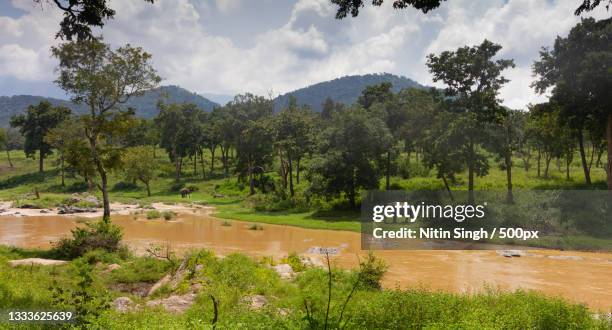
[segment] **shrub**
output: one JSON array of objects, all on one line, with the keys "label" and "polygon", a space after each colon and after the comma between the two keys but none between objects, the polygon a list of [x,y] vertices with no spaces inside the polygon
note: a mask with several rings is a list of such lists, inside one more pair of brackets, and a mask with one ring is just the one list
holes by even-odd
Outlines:
[{"label": "shrub", "polygon": [[381,290],[381,280],[388,268],[388,265],[383,260],[375,256],[375,254],[370,250],[367,257],[364,262],[360,262],[360,282],[362,287],[369,289]]},{"label": "shrub", "polygon": [[178,192],[185,187],[185,184],[181,182],[171,184],[170,191],[177,192]]},{"label": "shrub", "polygon": [[66,187],[66,191],[71,192],[83,192],[88,190],[89,188],[89,186],[87,182],[79,181],[77,181]]},{"label": "shrub", "polygon": [[122,267],[115,270],[110,273],[110,280],[115,283],[134,283],[143,282],[152,283],[156,282],[171,270],[172,265],[170,262],[151,257],[139,257],[130,262],[122,264]]},{"label": "shrub", "polygon": [[157,219],[161,217],[161,213],[157,210],[148,210],[146,214],[147,219],[151,220],[152,219]]},{"label": "shrub", "polygon": [[298,253],[292,252],[287,257],[282,259],[282,263],[285,263],[290,265],[295,272],[301,272],[305,270],[306,268],[304,264],[302,262],[300,256],[296,254]]},{"label": "shrub", "polygon": [[256,224],[252,224],[247,228],[250,230],[255,230],[255,231],[259,230],[263,230],[263,227],[260,225]]},{"label": "shrub", "polygon": [[122,233],[121,228],[111,223],[101,221],[86,223],[84,227],[78,227],[71,230],[72,238],[64,238],[55,243],[53,250],[55,254],[62,258],[66,258],[73,259],[85,255],[87,252],[99,249],[109,252],[116,252],[120,250],[120,242],[122,238]]},{"label": "shrub", "polygon": [[189,185],[184,188],[187,188],[190,192],[194,192],[199,191],[199,187],[195,185]]},{"label": "shrub", "polygon": [[114,191],[129,191],[138,190],[139,188],[136,184],[132,182],[120,181],[115,184],[112,189]]},{"label": "shrub", "polygon": [[166,220],[172,220],[176,218],[176,213],[173,211],[167,210],[162,212],[162,217]]}]

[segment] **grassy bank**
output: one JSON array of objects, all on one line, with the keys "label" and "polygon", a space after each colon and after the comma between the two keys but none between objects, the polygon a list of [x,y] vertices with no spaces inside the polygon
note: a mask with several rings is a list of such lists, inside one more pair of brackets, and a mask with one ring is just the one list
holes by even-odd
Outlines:
[{"label": "grassy bank", "polygon": [[[90,328],[113,329],[153,329],[212,328],[216,303],[217,309],[217,329],[258,328],[296,329],[324,328],[327,319],[328,328],[363,329],[452,329],[607,329],[612,325],[609,321],[596,319],[586,307],[569,303],[563,299],[546,297],[534,292],[519,291],[507,293],[484,289],[481,293],[471,295],[436,292],[421,289],[403,290],[382,290],[372,287],[377,278],[372,272],[345,271],[332,269],[332,291],[329,315],[327,309],[329,277],[326,269],[305,267],[293,280],[283,280],[269,267],[270,259],[254,260],[239,254],[233,254],[221,259],[206,251],[195,251],[184,261],[171,258],[164,260],[155,258],[93,252],[60,266],[40,266],[10,267],[6,260],[47,255],[45,251],[27,251],[0,246],[0,309],[45,309],[54,308],[80,310],[83,314],[80,322]],[[194,303],[182,313],[170,313],[160,306],[148,307],[147,301],[165,299],[173,295],[185,295],[196,285]],[[180,264],[184,264],[184,275],[175,286],[165,284],[149,298],[133,293],[130,288],[150,285],[167,274],[176,274]],[[118,297],[127,297],[133,302],[128,312],[117,312],[111,302]],[[256,294],[267,302],[259,308],[253,307],[249,302]],[[80,298],[85,296],[90,298],[83,306],[75,307],[74,297]],[[0,323],[0,328],[15,328],[5,323]],[[22,325],[24,329],[32,329],[33,325]],[[111,271],[108,264],[116,264]],[[86,276],[91,281],[82,281]]]}]

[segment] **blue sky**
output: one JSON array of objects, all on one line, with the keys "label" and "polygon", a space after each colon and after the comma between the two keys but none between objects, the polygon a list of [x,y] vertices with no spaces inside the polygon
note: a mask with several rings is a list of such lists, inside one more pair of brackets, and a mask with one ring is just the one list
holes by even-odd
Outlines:
[{"label": "blue sky", "polygon": [[[155,66],[164,79],[163,84],[176,84],[199,93],[233,94],[247,92],[276,95],[311,84],[345,75],[386,72],[407,76],[423,84],[433,84],[425,64],[426,54],[479,43],[486,38],[502,45],[501,57],[514,59],[518,67],[504,73],[511,81],[500,93],[505,105],[515,108],[524,108],[527,104],[542,101],[546,97],[537,95],[528,87],[532,79],[530,67],[542,46],[551,45],[556,35],[564,35],[580,20],[572,14],[579,0],[542,1],[538,0],[453,0],[445,2],[440,8],[426,15],[412,9],[401,11],[392,10],[388,3],[379,8],[366,7],[358,18],[334,19],[335,9],[329,0],[156,0],[153,6],[141,0],[110,0],[110,6],[117,10],[117,18],[109,22],[101,32],[107,42],[117,46],[127,43],[140,46],[153,54]],[[55,60],[49,57],[49,47],[59,42],[53,38],[62,14],[47,3],[35,5],[32,0],[0,0],[0,95],[29,94],[63,97],[63,92],[53,85]],[[602,7],[592,15],[599,18],[610,16]]]}]

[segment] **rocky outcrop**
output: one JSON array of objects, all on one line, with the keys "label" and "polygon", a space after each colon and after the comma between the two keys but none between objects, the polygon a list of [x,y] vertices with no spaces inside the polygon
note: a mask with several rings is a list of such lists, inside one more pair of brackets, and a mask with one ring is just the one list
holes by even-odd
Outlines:
[{"label": "rocky outcrop", "polygon": [[183,295],[172,295],[166,298],[161,299],[151,300],[146,303],[146,306],[151,307],[155,307],[160,306],[164,308],[167,312],[181,313],[187,310],[195,302],[196,294],[192,293],[188,293]]},{"label": "rocky outcrop", "polygon": [[272,267],[272,268],[277,272],[281,279],[290,279],[294,278],[295,274],[290,264],[280,264]]},{"label": "rocky outcrop", "polygon": [[250,306],[248,307],[254,310],[258,310],[262,308],[268,304],[268,301],[266,297],[262,295],[253,295],[251,296],[246,296],[242,298],[242,301]]}]

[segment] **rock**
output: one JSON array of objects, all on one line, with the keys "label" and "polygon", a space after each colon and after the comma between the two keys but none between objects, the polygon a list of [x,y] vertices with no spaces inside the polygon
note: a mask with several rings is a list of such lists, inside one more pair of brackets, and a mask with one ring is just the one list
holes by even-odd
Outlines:
[{"label": "rock", "polygon": [[101,207],[102,205],[101,201],[100,201],[96,196],[85,193],[84,194],[74,193],[66,201],[68,205],[72,205],[76,204],[80,202],[86,202],[94,206],[95,207]]},{"label": "rock", "polygon": [[119,312],[120,312],[124,313],[129,311],[131,306],[133,305],[133,301],[128,297],[119,297],[112,301],[111,305]]},{"label": "rock", "polygon": [[187,310],[195,302],[196,294],[189,293],[184,295],[172,295],[166,298],[153,300],[147,302],[146,306],[150,307],[161,306],[168,312],[181,313]]},{"label": "rock", "polygon": [[164,285],[170,282],[171,278],[171,276],[172,275],[168,274],[163,277],[151,287],[146,295],[146,296],[150,296],[152,295],[159,289]]},{"label": "rock", "polygon": [[196,292],[200,291],[202,288],[203,287],[202,284],[198,283],[193,283],[190,288],[191,288],[191,291]]},{"label": "rock", "polygon": [[122,267],[118,264],[114,263],[109,265],[108,265],[106,269],[107,272],[111,272],[117,269],[121,268]]},{"label": "rock", "polygon": [[246,296],[242,298],[242,301],[248,304],[250,308],[254,310],[258,310],[268,304],[268,301],[266,297],[262,295],[255,295],[251,296]]},{"label": "rock", "polygon": [[49,213],[49,211],[47,210],[43,210],[45,209],[39,211],[41,212],[39,213],[44,214]]},{"label": "rock", "polygon": [[319,254],[323,255],[327,254],[332,255],[338,255],[340,251],[339,252],[339,248],[333,247],[324,248],[315,246],[316,247],[312,247],[307,250],[307,253],[315,254]]},{"label": "rock", "polygon": [[201,271],[204,267],[203,265],[199,264],[195,266],[195,271]]},{"label": "rock", "polygon": [[67,263],[67,261],[61,260],[46,259],[38,258],[28,258],[26,259],[12,260],[8,263],[13,267],[20,266],[41,265],[45,266],[50,265],[62,265]]},{"label": "rock", "polygon": [[213,193],[213,198],[221,198],[225,197],[225,195],[217,193],[215,193],[214,195]]},{"label": "rock", "polygon": [[498,250],[497,253],[502,256],[509,258],[514,257],[520,257],[525,256],[525,255],[524,251],[518,250]]},{"label": "rock", "polygon": [[66,214],[85,213],[91,213],[96,212],[96,210],[92,208],[82,208],[70,206],[60,206],[59,209],[58,214]]},{"label": "rock", "polygon": [[19,206],[19,208],[24,209],[34,209],[38,208],[34,205],[30,204],[25,203],[27,204],[23,204]]},{"label": "rock", "polygon": [[293,278],[295,273],[294,272],[292,268],[289,264],[280,264],[272,267],[278,274],[281,278],[282,279],[291,279]]},{"label": "rock", "polygon": [[289,309],[285,308],[279,308],[278,307],[277,312],[280,316],[284,316],[283,317],[288,315],[289,313]]},{"label": "rock", "polygon": [[551,259],[564,260],[577,260],[575,261],[583,260],[583,258],[579,256],[563,255],[558,255],[556,256],[549,256],[547,257]]}]

